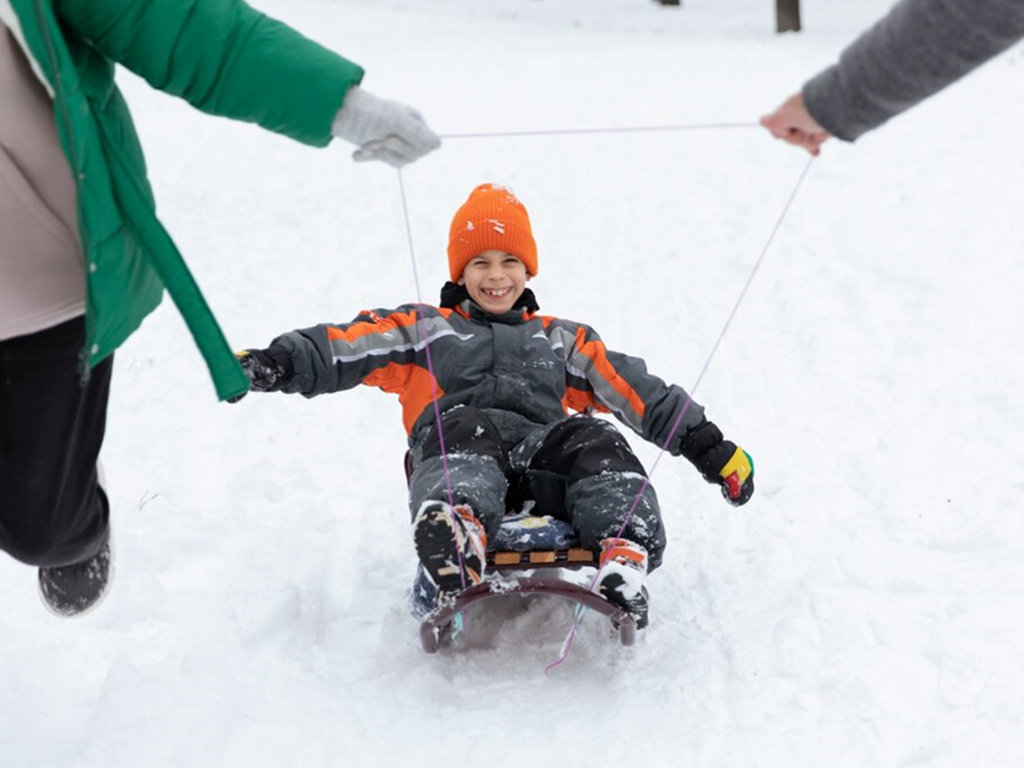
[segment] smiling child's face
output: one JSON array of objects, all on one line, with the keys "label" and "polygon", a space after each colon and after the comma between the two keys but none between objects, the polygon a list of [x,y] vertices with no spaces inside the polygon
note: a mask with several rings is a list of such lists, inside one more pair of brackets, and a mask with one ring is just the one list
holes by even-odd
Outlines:
[{"label": "smiling child's face", "polygon": [[459,283],[465,286],[472,300],[487,312],[493,314],[500,314],[511,310],[525,289],[526,283],[530,278],[524,263],[514,256],[501,250],[489,250],[475,256],[466,265]]}]

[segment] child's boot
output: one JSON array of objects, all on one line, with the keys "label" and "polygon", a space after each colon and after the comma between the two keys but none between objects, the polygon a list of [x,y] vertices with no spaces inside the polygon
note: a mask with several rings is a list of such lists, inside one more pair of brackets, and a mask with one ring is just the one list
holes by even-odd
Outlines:
[{"label": "child's boot", "polygon": [[649,623],[649,612],[648,593],[644,584],[648,568],[648,554],[644,547],[627,539],[610,538],[600,541],[602,551],[600,555],[601,574],[596,590],[608,600],[624,609],[634,618],[637,629],[644,629]]},{"label": "child's boot", "polygon": [[447,503],[436,501],[425,502],[414,521],[414,540],[417,553],[430,579],[438,589],[438,604],[464,589],[482,582],[486,560],[487,537],[483,527],[468,505],[457,505],[453,508]]}]

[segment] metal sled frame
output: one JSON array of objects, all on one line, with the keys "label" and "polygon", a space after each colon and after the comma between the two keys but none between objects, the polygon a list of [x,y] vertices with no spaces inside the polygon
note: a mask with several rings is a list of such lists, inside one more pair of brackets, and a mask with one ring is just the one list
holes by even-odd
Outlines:
[{"label": "metal sled frame", "polygon": [[578,568],[585,565],[596,565],[597,558],[594,552],[585,549],[543,550],[488,553],[488,572],[513,577],[509,579],[491,577],[461,592],[451,601],[438,607],[421,621],[420,637],[423,650],[433,654],[450,638],[452,622],[458,614],[477,602],[510,594],[541,594],[562,597],[607,617],[618,627],[620,643],[624,646],[633,646],[636,636],[636,628],[634,618],[624,610],[586,587],[555,576],[518,576],[517,573],[552,568]]}]

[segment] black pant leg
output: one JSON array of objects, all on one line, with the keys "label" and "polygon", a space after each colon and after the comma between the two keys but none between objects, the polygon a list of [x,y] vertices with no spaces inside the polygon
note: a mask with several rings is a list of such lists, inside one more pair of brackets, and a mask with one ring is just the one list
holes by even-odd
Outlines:
[{"label": "black pant leg", "polygon": [[79,356],[84,345],[84,318],[79,318],[37,333],[0,341],[0,548],[24,563],[40,566],[68,565],[89,558],[97,552],[106,539],[109,516],[108,500],[98,483],[97,460],[104,436],[113,358],[108,358],[92,370],[88,383],[83,386],[78,369]]},{"label": "black pant leg", "polygon": [[[507,491],[508,458],[504,443],[497,428],[484,412],[474,407],[463,406],[449,410],[441,416],[441,435],[435,426],[413,451],[413,467],[410,483],[410,511],[414,519],[425,502],[454,500],[455,504],[468,504],[492,540],[496,535],[504,517]],[[444,452],[442,457],[442,436]]]},{"label": "black pant leg", "polygon": [[642,545],[648,550],[651,570],[660,564],[666,541],[666,537],[657,498],[651,485],[645,482],[646,472],[624,437],[611,422],[596,418],[572,417],[560,423],[548,432],[529,461],[524,481],[527,495],[536,501],[538,512],[560,516],[576,528],[584,546],[594,547],[604,538],[616,535],[633,511],[622,535]]},{"label": "black pant leg", "polygon": [[443,448],[445,453],[467,453],[493,457],[505,470],[508,465],[508,457],[500,432],[490,418],[480,409],[470,406],[460,406],[444,412],[441,416],[441,431],[435,424],[425,436],[414,456],[419,459],[442,455],[442,437],[444,442]]}]

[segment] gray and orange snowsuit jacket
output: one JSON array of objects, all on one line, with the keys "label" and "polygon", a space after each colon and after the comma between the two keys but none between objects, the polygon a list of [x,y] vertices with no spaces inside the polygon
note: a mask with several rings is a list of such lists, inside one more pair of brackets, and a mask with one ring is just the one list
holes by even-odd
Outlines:
[{"label": "gray and orange snowsuit jacket", "polygon": [[272,342],[288,351],[295,371],[283,391],[309,397],[368,384],[398,395],[403,408],[403,422],[413,447],[434,422],[433,398],[436,392],[442,412],[459,405],[471,405],[486,412],[510,446],[538,428],[589,408],[611,413],[645,439],[662,446],[682,408],[686,409],[669,451],[678,456],[680,440],[703,419],[704,410],[680,386],[670,385],[648,372],[644,360],[607,349],[594,329],[578,322],[538,314],[532,291],[525,291],[518,308],[501,315],[489,315],[469,299],[464,289],[449,283],[443,292],[441,308],[411,303],[394,309],[365,311],[349,324],[325,324],[284,334]]}]

